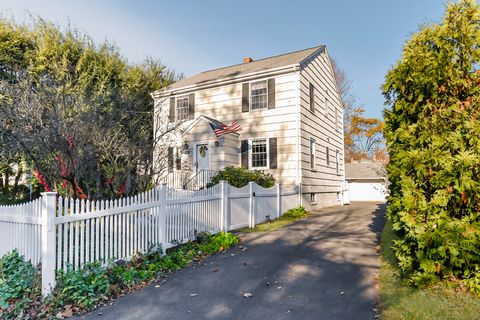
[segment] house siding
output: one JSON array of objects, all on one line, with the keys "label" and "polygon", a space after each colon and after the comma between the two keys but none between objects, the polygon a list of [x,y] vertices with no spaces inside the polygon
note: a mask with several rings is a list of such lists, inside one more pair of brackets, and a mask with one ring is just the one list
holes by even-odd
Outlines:
[{"label": "house siding", "polygon": [[[275,109],[270,109],[242,112],[242,82],[201,90],[195,91],[195,119],[201,115],[213,118],[226,124],[230,124],[234,119],[243,127],[237,142],[229,135],[224,138],[223,145],[225,153],[222,160],[213,159],[215,154],[212,149],[212,170],[218,170],[230,165],[240,166],[240,141],[256,138],[277,138],[277,169],[268,169],[264,171],[273,175],[279,183],[287,185],[297,184],[297,160],[296,156],[297,138],[297,98],[299,85],[295,71],[285,74],[275,76]],[[212,143],[217,140],[208,124],[205,122],[197,124],[185,138],[189,141],[208,141]],[[157,105],[161,114],[166,114],[169,109],[169,99],[163,98],[158,98]],[[182,138],[178,137],[176,144],[182,144]],[[273,77],[265,77],[257,80],[270,79]],[[192,155],[195,150],[191,149]]]},{"label": "house siding", "polygon": [[[301,63],[300,67],[279,75],[275,75],[275,108],[242,112],[242,88],[246,80],[188,92],[182,91],[182,95],[195,92],[195,119],[202,115],[229,124],[235,119],[243,128],[239,135],[233,134],[217,139],[207,122],[196,123],[185,137],[177,134],[176,138],[168,138],[178,144],[188,142],[190,149],[188,153],[190,161],[193,161],[196,141],[208,142],[211,147],[212,160],[211,165],[212,170],[220,170],[227,166],[241,166],[240,141],[258,138],[277,138],[277,169],[268,169],[264,171],[273,175],[279,183],[286,185],[302,184],[302,204],[308,208],[313,209],[339,204],[338,199],[344,184],[343,111],[327,51],[323,50]],[[165,98],[157,94],[156,102],[159,113],[168,115],[170,97],[175,97],[175,92]],[[315,171],[310,168],[310,141],[313,137],[316,143],[316,162]],[[315,105],[313,114],[310,108],[310,83],[314,85]],[[310,205],[310,197],[312,193],[316,193],[316,205]],[[272,77],[257,77],[252,81],[272,79]],[[327,146],[329,150],[329,164],[327,164],[326,153]],[[327,90],[329,104],[324,104]],[[220,147],[214,146],[216,140],[220,142]],[[188,120],[185,126],[192,124],[192,120]],[[336,154],[338,149],[338,173]]]},{"label": "house siding", "polygon": [[[343,117],[343,111],[328,54],[326,50],[303,62],[300,74],[300,150],[303,202],[306,207],[318,208],[337,204],[338,195],[342,190],[344,179]],[[315,170],[311,170],[310,155],[310,141],[313,137],[316,142],[316,163]],[[311,82],[314,86],[315,100],[315,110],[311,113],[310,106],[310,100],[309,87]],[[310,193],[316,193],[316,205],[310,205]],[[336,153],[337,149],[339,153],[338,174],[336,167]],[[329,150],[329,164],[327,164],[326,153],[327,146]],[[328,105],[324,102],[328,91]],[[338,125],[336,125],[335,116],[337,116]]]}]

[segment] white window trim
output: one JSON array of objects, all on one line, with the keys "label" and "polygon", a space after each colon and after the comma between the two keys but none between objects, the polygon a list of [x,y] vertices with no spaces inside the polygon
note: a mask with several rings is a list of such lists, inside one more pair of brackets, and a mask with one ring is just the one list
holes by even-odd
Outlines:
[{"label": "white window trim", "polygon": [[[185,121],[189,120],[190,104],[189,95],[187,94],[188,95],[183,95],[175,97],[175,121]],[[181,99],[185,99],[186,98],[187,100],[187,115],[186,119],[179,119],[178,112],[178,103],[177,101]]]},{"label": "white window trim", "polygon": [[[261,111],[269,109],[268,108],[268,102],[269,104],[268,97],[269,99],[268,80],[270,79],[261,79],[259,80],[253,80],[249,82],[249,112]],[[252,95],[251,93],[252,91],[251,86],[252,88],[252,83],[256,83],[257,82],[265,82],[266,84],[266,107],[262,108],[254,109],[252,109]]]},{"label": "white window trim", "polygon": [[[311,113],[315,113],[316,105],[315,87],[315,85],[311,82],[309,82],[309,110]],[[310,90],[310,85],[312,88],[311,92]],[[313,109],[311,108],[313,107]],[[313,106],[312,105],[313,103]]]},{"label": "white window trim", "polygon": [[[310,138],[310,155],[309,153],[311,163],[310,164],[311,171],[316,172],[317,170],[316,151],[316,141],[314,138]],[[312,154],[313,156],[313,163],[312,160]]]},{"label": "white window trim", "polygon": [[[263,137],[260,137],[256,138],[252,138],[248,139],[248,153],[249,169],[254,170],[268,170],[270,167],[270,157],[269,142],[269,138]],[[253,167],[252,165],[253,155],[252,157],[253,146],[252,141],[254,140],[265,140],[266,142],[266,152],[267,166],[265,167]]]}]

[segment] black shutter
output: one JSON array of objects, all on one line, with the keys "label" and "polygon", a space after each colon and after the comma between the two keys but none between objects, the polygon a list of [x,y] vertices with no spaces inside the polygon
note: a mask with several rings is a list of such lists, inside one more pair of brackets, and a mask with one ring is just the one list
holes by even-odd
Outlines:
[{"label": "black shutter", "polygon": [[248,169],[248,140],[242,140],[241,143],[241,166]]},{"label": "black shutter", "polygon": [[189,99],[188,97],[189,103],[189,119],[194,119],[195,115],[195,93],[191,93],[190,95],[189,93]]},{"label": "black shutter", "polygon": [[243,83],[242,86],[242,112],[249,112],[249,83]]},{"label": "black shutter", "polygon": [[310,110],[313,114],[315,111],[315,96],[314,87],[312,83],[309,83],[309,92],[310,106]]},{"label": "black shutter", "polygon": [[173,147],[168,147],[167,161],[168,163],[168,172],[173,172],[174,159],[173,158]]},{"label": "black shutter", "polygon": [[274,109],[275,107],[275,78],[270,78],[272,79],[268,79],[268,109]]},{"label": "black shutter", "polygon": [[277,169],[277,138],[270,138],[269,141],[269,155],[270,165],[270,169]]},{"label": "black shutter", "polygon": [[181,158],[178,154],[176,160],[175,158],[176,169],[177,171],[181,171]]},{"label": "black shutter", "polygon": [[170,100],[169,118],[169,122],[175,122],[175,97],[171,97]]}]

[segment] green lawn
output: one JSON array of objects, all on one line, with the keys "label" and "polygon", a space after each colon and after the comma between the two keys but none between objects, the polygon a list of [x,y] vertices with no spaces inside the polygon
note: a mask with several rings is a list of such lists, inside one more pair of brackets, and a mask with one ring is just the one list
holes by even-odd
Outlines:
[{"label": "green lawn", "polygon": [[246,233],[253,232],[265,232],[272,231],[292,223],[308,216],[311,214],[302,207],[296,207],[296,208],[289,210],[277,219],[267,222],[261,224],[257,224],[254,228],[243,228],[238,231]]},{"label": "green lawn", "polygon": [[387,320],[393,320],[402,319],[409,320],[414,319],[418,320],[427,319],[453,319],[457,320],[464,319],[480,319],[480,298],[465,292],[457,292],[452,288],[448,288],[445,283],[430,288],[420,289],[412,288],[401,284],[399,268],[396,265],[395,257],[391,248],[395,236],[392,229],[391,223],[388,221],[382,233],[381,248],[380,289],[380,304],[381,318]]}]

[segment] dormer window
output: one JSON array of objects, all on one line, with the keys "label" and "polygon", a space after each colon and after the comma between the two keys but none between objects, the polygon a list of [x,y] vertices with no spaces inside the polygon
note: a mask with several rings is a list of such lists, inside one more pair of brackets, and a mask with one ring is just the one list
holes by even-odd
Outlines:
[{"label": "dormer window", "polygon": [[250,106],[251,110],[267,109],[268,105],[268,91],[267,80],[261,80],[263,81],[252,82],[250,86],[250,95],[251,101]]},{"label": "dormer window", "polygon": [[185,120],[189,119],[189,100],[188,96],[182,96],[177,98],[176,103],[176,120],[178,121]]}]

